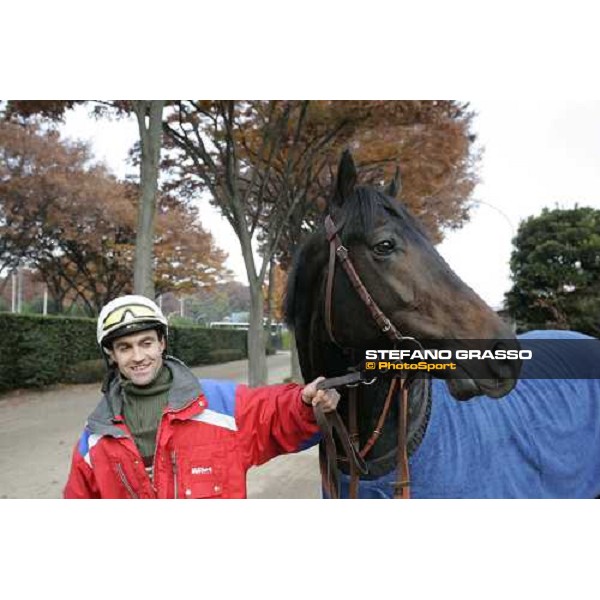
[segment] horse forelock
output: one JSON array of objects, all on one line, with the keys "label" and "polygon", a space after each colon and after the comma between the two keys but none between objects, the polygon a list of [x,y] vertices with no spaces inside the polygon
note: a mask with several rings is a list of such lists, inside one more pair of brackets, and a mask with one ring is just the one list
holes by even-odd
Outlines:
[{"label": "horse forelock", "polygon": [[[401,202],[370,186],[357,186],[351,196],[345,200],[342,206],[333,211],[333,217],[337,224],[343,226],[340,232],[341,242],[347,244],[354,240],[362,240],[373,230],[382,215],[386,215],[402,224],[403,233],[411,232],[414,239],[429,241],[429,237],[419,222],[412,216]],[[315,291],[318,287],[318,278],[323,276],[327,257],[325,252],[320,258],[316,256],[315,248],[327,247],[324,228],[321,227],[301,245],[295,256],[286,292],[284,313],[286,322],[290,327],[299,327],[306,324],[307,316],[313,308]]]},{"label": "horse forelock", "polygon": [[415,239],[423,238],[429,242],[429,237],[419,222],[412,216],[401,202],[391,198],[384,193],[370,186],[358,186],[351,197],[346,200],[341,210],[340,219],[344,222],[340,235],[342,242],[347,243],[356,239],[364,239],[375,227],[379,218],[383,215],[395,219],[402,224],[404,232],[412,232]]}]

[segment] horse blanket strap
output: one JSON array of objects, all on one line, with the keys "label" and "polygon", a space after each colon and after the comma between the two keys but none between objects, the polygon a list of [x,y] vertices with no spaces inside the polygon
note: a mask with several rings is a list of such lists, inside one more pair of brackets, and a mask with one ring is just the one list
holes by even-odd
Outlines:
[{"label": "horse blanket strap", "polygon": [[335,225],[331,216],[327,215],[325,219],[325,227],[330,246],[329,264],[326,288],[325,308],[326,327],[331,340],[338,345],[333,334],[331,305],[333,293],[333,284],[336,256],[340,261],[342,266],[349,278],[351,283],[368,309],[380,330],[394,342],[403,339],[402,335],[382,311],[366,289],[348,256],[348,250],[343,245],[338,235],[338,229]]},{"label": "horse blanket strap", "polygon": [[397,456],[397,479],[394,488],[394,499],[410,499],[410,484],[408,454],[408,401],[409,387],[405,378],[400,379],[400,399],[398,433]]}]

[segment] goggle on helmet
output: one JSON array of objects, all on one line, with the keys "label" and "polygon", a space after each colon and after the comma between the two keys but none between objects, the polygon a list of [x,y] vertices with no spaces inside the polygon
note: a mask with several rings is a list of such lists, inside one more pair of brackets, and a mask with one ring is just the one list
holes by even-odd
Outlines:
[{"label": "goggle on helmet", "polygon": [[127,295],[111,301],[102,308],[97,323],[97,342],[103,349],[108,342],[120,337],[159,326],[163,328],[166,337],[168,333],[168,323],[161,310],[152,300],[140,295]]}]

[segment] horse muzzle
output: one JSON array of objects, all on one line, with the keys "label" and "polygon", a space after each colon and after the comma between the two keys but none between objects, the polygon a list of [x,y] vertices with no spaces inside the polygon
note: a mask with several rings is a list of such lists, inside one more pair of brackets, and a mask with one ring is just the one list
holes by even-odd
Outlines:
[{"label": "horse muzzle", "polygon": [[[518,358],[492,358],[483,360],[465,360],[457,363],[457,370],[448,377],[448,386],[453,397],[459,400],[467,400],[475,396],[485,395],[494,398],[500,398],[508,394],[516,386],[522,365],[522,361]],[[490,349],[493,353],[500,352],[519,351],[519,345],[516,339],[496,340]]]},{"label": "horse muzzle", "polygon": [[516,386],[517,380],[513,378],[505,379],[473,379],[467,376],[463,378],[448,378],[447,384],[451,394],[455,399],[463,401],[468,400],[476,396],[487,396],[493,398],[500,398],[508,394]]}]

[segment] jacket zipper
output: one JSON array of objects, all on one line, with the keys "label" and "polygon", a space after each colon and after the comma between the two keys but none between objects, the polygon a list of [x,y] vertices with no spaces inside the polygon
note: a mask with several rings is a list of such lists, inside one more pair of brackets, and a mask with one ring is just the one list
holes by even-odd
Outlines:
[{"label": "jacket zipper", "polygon": [[155,449],[153,461],[152,480],[152,485],[155,492],[156,497],[158,497],[157,468],[157,460],[159,448],[160,438],[163,422],[169,409],[166,409],[161,416],[158,427],[156,437]]},{"label": "jacket zipper", "polygon": [[[182,407],[176,410],[166,408],[161,417],[158,428],[156,438],[155,450],[153,464],[153,486],[156,494],[158,495],[157,475],[156,466],[160,439],[160,435],[164,419],[168,413],[172,414],[176,414],[186,409],[196,401],[195,398]],[[178,498],[177,485],[177,469],[175,452],[170,453],[174,479],[174,498]]]},{"label": "jacket zipper", "polygon": [[178,497],[178,489],[177,474],[178,472],[176,460],[176,454],[174,450],[171,454],[171,459],[172,467],[174,482],[174,498],[177,499]]},{"label": "jacket zipper", "polygon": [[139,496],[135,492],[125,476],[121,463],[117,463],[117,470],[122,483],[125,487],[132,498],[139,499]]}]

